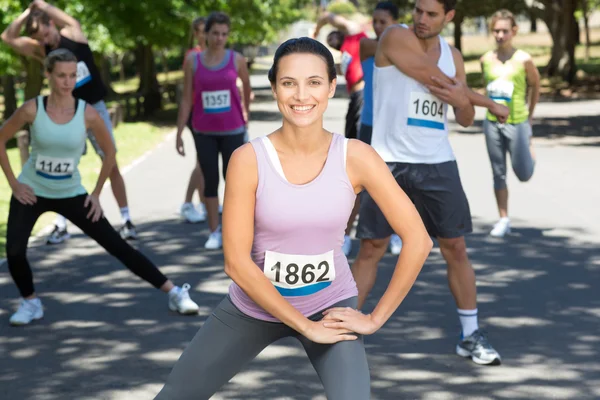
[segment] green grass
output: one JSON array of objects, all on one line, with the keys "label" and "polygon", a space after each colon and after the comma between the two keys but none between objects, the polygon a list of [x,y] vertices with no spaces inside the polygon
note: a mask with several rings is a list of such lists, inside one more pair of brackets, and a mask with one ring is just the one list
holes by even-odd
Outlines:
[{"label": "green grass", "polygon": [[[133,123],[120,123],[115,131],[115,137],[118,149],[117,159],[121,168],[125,167],[147,151],[152,149],[162,141],[167,133],[172,130],[173,126],[157,124],[146,122],[137,122]],[[101,162],[88,142],[88,154],[82,157],[79,167],[82,178],[82,183],[89,192],[94,189],[101,166]],[[11,191],[6,179],[3,174],[0,178],[0,259],[5,257],[6,225],[8,216]],[[21,170],[21,165],[18,148],[13,148],[8,150],[9,159],[14,172],[17,177]],[[54,213],[45,213],[38,221],[34,229],[34,235],[54,220]]]}]

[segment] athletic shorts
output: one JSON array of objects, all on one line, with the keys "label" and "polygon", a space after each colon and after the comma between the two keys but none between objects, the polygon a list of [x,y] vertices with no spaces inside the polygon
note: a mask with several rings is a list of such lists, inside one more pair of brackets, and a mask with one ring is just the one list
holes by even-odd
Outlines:
[{"label": "athletic shorts", "polygon": [[[472,222],[469,204],[462,187],[456,160],[437,164],[386,163],[397,182],[414,204],[422,219],[430,236],[437,238],[456,238],[472,232]],[[361,195],[357,237],[363,239],[379,239],[386,238],[394,233],[391,227],[375,202],[367,192],[363,191]]]},{"label": "athletic shorts", "polygon": [[358,130],[360,123],[360,118],[363,106],[363,89],[355,92],[350,95],[350,100],[346,116],[345,131],[345,137],[351,139],[357,139]]}]

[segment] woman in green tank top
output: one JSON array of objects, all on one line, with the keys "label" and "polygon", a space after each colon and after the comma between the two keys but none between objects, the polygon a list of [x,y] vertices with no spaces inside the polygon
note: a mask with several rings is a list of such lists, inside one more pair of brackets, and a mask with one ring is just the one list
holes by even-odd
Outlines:
[{"label": "woman in green tank top", "polygon": [[481,57],[481,66],[488,96],[495,101],[508,107],[510,112],[507,122],[503,124],[498,122],[494,116],[488,112],[483,126],[493,173],[495,193],[500,219],[489,234],[500,238],[510,232],[510,220],[508,216],[508,191],[506,183],[506,152],[510,153],[512,168],[518,179],[523,182],[528,181],[534,173],[535,159],[530,140],[532,135],[531,123],[534,110],[539,98],[540,79],[538,71],[528,53],[513,47],[512,41],[518,30],[513,14],[506,10],[499,10],[493,15],[490,26],[496,42],[496,49],[488,52]]},{"label": "woman in green tank top", "polygon": [[[199,307],[188,296],[189,285],[176,286],[146,257],[128,244],[104,217],[99,200],[100,192],[115,163],[115,148],[103,119],[93,107],[72,95],[77,76],[77,57],[67,49],[58,49],[49,54],[45,62],[45,70],[50,86],[50,96],[29,100],[14,113],[0,128],[0,165],[12,189],[6,236],[6,248],[8,269],[22,297],[21,304],[9,321],[12,325],[25,325],[42,318],[44,314],[42,304],[35,291],[32,272],[26,255],[28,240],[35,223],[41,214],[50,211],[63,215],[125,265],[129,270],[155,287],[168,294],[168,308],[183,314],[196,314]],[[78,165],[85,141],[87,129],[91,129],[104,155],[99,176],[93,192],[89,195],[81,183]],[[30,124],[31,154],[17,179],[8,159],[5,143],[26,124]]]}]

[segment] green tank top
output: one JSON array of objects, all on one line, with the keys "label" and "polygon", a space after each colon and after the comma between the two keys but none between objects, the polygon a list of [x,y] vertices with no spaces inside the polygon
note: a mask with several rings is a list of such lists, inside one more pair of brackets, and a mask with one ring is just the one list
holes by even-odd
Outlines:
[{"label": "green tank top", "polygon": [[84,148],[86,137],[85,114],[86,103],[82,100],[78,100],[78,106],[74,116],[70,121],[64,124],[58,124],[52,121],[45,110],[42,96],[38,96],[36,116],[31,126],[30,134],[31,138],[31,153],[18,179],[19,181],[32,187],[36,196],[55,199],[74,197],[86,193],[86,189],[82,186],[78,165]]},{"label": "green tank top", "polygon": [[[528,121],[529,114],[526,97],[527,95],[527,83],[525,66],[523,60],[525,54],[520,50],[517,50],[510,59],[503,63],[489,57],[492,52],[487,52],[483,58],[483,73],[486,85],[487,95],[496,102],[506,105],[510,109],[510,113],[507,123],[516,125]],[[496,117],[487,111],[487,119],[491,121],[496,121]]]}]

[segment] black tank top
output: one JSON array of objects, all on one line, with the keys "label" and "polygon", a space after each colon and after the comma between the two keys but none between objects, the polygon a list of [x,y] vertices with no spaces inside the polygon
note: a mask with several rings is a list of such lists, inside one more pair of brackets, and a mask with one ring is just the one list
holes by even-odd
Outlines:
[{"label": "black tank top", "polygon": [[102,81],[100,73],[95,63],[92,52],[88,44],[75,42],[61,35],[59,44],[55,49],[45,46],[46,54],[48,54],[53,50],[61,48],[67,49],[74,53],[78,61],[77,68],[77,82],[73,94],[74,97],[79,98],[85,101],[89,104],[94,104],[104,99],[107,93],[106,87]]}]

